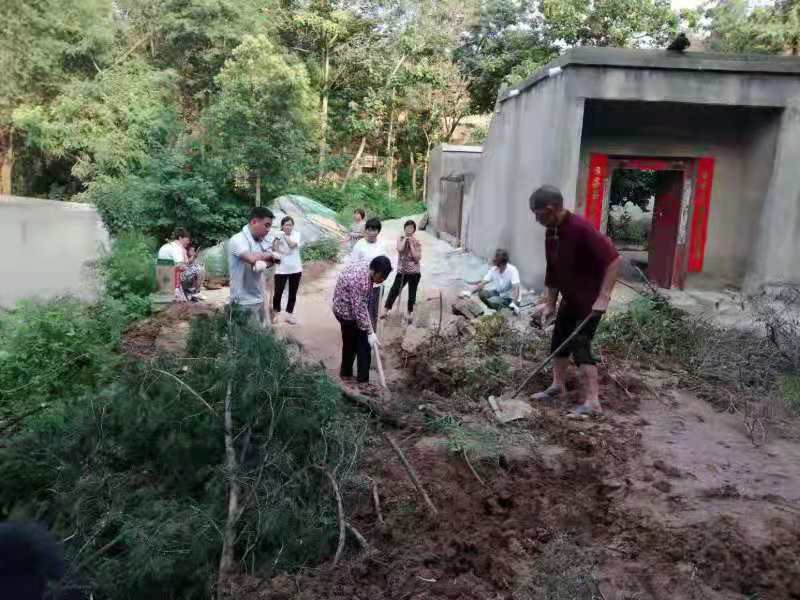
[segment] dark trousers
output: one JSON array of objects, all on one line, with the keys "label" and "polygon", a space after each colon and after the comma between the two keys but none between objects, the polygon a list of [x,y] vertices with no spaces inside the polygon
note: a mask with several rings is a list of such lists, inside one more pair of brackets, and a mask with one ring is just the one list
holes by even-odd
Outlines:
[{"label": "dark trousers", "polygon": [[281,301],[287,281],[289,286],[288,297],[286,308],[288,313],[293,313],[295,305],[300,282],[302,274],[302,272],[291,274],[275,274],[274,278],[273,311],[277,313],[281,312]]},{"label": "dark trousers", "polygon": [[371,348],[369,344],[367,331],[359,329],[356,321],[339,319],[342,335],[342,359],[340,371],[340,377],[352,377],[354,360],[357,360],[357,382],[366,384],[369,380],[369,374],[371,363]]},{"label": "dark trousers", "polygon": [[378,286],[373,286],[368,301],[368,310],[374,332],[377,330],[377,319],[378,319],[380,303],[382,298],[383,290],[383,284]]},{"label": "dark trousers", "polygon": [[[592,342],[602,316],[598,313],[592,316],[577,335],[556,355],[560,358],[565,358],[571,356],[576,365],[593,365],[598,362],[592,351]],[[558,309],[551,342],[551,353],[555,351],[575,330],[583,321],[587,315],[580,316],[562,302]]]},{"label": "dark trousers", "polygon": [[401,273],[397,273],[392,286],[388,295],[385,307],[387,311],[391,309],[401,292],[403,287],[408,284],[409,289],[407,306],[409,313],[412,313],[415,305],[418,286],[421,278],[421,273],[411,273],[405,274]]}]

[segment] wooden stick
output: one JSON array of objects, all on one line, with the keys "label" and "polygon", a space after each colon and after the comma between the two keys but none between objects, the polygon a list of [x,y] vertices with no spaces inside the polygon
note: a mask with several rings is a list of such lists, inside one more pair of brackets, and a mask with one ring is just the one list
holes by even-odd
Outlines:
[{"label": "wooden stick", "polygon": [[470,461],[466,452],[466,449],[462,449],[462,454],[465,461],[472,474],[481,485],[486,486],[486,484],[476,471]]},{"label": "wooden stick", "polygon": [[384,525],[385,523],[382,514],[380,506],[379,496],[377,486],[377,481],[373,480],[371,486],[371,490],[374,504],[379,524]]},{"label": "wooden stick", "polygon": [[337,547],[333,562],[334,567],[337,565],[340,559],[344,548],[345,540],[345,528],[346,524],[345,519],[342,498],[338,486],[335,479],[330,472],[319,467],[317,467],[328,479],[334,493],[337,505],[337,514],[339,530],[339,535]]},{"label": "wooden stick", "polygon": [[437,337],[441,336],[441,328],[443,316],[443,294],[441,289],[439,289],[439,318],[437,328]]},{"label": "wooden stick", "polygon": [[377,345],[374,348],[374,349],[379,377],[379,381],[381,385],[384,389],[388,389],[384,373],[380,352]]},{"label": "wooden stick", "polygon": [[426,504],[430,513],[434,516],[438,514],[438,511],[430,499],[421,483],[417,474],[413,467],[409,462],[395,440],[388,434],[384,432],[383,436],[389,443],[401,461],[409,477]]}]

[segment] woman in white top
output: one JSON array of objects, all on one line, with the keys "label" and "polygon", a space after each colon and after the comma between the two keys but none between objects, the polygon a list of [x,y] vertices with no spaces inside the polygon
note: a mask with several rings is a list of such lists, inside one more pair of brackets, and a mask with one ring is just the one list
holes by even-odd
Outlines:
[{"label": "woman in white top", "polygon": [[291,324],[297,323],[294,313],[297,294],[302,274],[302,262],[300,253],[301,243],[300,231],[295,231],[293,217],[285,216],[281,221],[281,231],[277,233],[273,245],[273,251],[280,254],[280,261],[275,268],[272,323],[275,323],[281,310],[281,303],[284,290],[288,281],[288,300],[286,305],[287,321]]},{"label": "woman in white top", "polygon": [[[373,259],[379,256],[388,256],[384,244],[378,238],[382,228],[381,222],[378,218],[372,217],[366,221],[364,238],[358,241],[354,246],[350,256],[350,264],[361,263],[370,265]],[[378,285],[374,285],[368,304],[369,312],[374,330],[377,326],[377,322],[379,309],[383,294],[383,284]]]}]

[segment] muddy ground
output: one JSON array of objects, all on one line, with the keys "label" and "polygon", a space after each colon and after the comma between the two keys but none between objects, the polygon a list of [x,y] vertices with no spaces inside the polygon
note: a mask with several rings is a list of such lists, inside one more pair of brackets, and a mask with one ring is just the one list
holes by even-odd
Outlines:
[{"label": "muddy ground", "polygon": [[[383,334],[392,396],[375,399],[401,426],[391,427],[377,423],[366,445],[356,485],[342,490],[347,518],[368,542],[366,551],[349,533],[344,556],[335,568],[329,562],[296,574],[238,578],[234,597],[242,599],[503,599],[741,599],[780,600],[800,597],[800,444],[773,434],[759,447],[748,434],[742,415],[722,412],[685,391],[674,368],[660,359],[644,365],[603,354],[601,398],[608,414],[597,420],[570,420],[564,415],[575,400],[574,388],[564,401],[536,407],[530,418],[503,426],[496,424],[486,396],[511,390],[545,353],[544,335],[526,330],[519,348],[486,346],[493,333],[445,315],[442,339],[429,340],[439,321],[436,306],[410,327],[391,317]],[[301,326],[279,326],[277,331],[305,343],[306,359],[324,362],[334,375],[338,351],[338,330],[325,312],[336,269],[309,277]],[[126,338],[126,351],[137,356],[170,343],[196,308],[178,308],[143,323]],[[416,471],[438,513],[431,514],[382,433],[393,436]],[[544,374],[531,384],[531,391],[547,382]],[[425,299],[436,305],[437,294],[427,289]],[[380,518],[373,497],[373,486],[378,490]]]},{"label": "muddy ground", "polygon": [[[345,492],[345,511],[371,547],[366,552],[349,536],[345,560],[333,569],[327,564],[299,575],[242,580],[239,598],[356,599],[509,599],[513,598],[698,599],[800,599],[800,445],[777,437],[756,448],[745,429],[741,415],[723,413],[683,391],[673,371],[624,363],[607,356],[601,394],[608,414],[600,420],[569,420],[564,414],[574,401],[575,390],[564,402],[537,407],[531,418],[501,427],[495,424],[485,396],[468,396],[453,366],[470,363],[470,327],[409,357],[397,343],[386,351],[396,377],[392,399],[382,398],[385,407],[404,422],[399,429],[384,429],[397,440],[418,474],[438,512],[432,516],[385,439],[376,430],[365,451],[359,486]],[[544,338],[537,338],[521,357],[498,349],[498,354],[522,374],[544,350]],[[383,523],[379,519],[370,490],[376,483]],[[507,384],[518,381],[516,371],[508,376]]]}]

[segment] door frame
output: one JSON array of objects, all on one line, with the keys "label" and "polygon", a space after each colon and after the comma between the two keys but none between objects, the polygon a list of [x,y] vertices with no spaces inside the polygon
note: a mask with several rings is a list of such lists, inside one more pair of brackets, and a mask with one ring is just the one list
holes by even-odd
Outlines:
[{"label": "door frame", "polygon": [[684,175],[681,208],[681,214],[672,275],[672,287],[684,289],[687,273],[702,272],[705,251],[715,162],[714,157],[695,157],[685,158],[630,155],[619,156],[593,152],[589,156],[589,169],[584,212],[585,217],[599,230],[606,234],[610,197],[610,184],[614,171],[619,169],[658,170],[682,171]]}]

